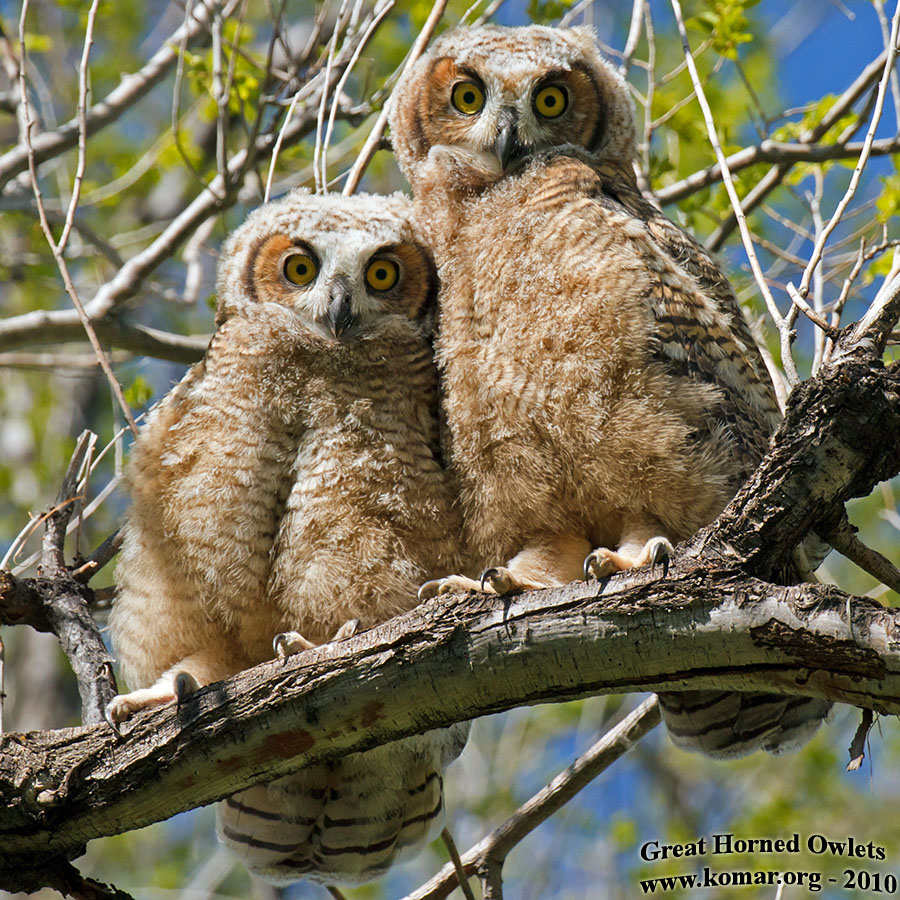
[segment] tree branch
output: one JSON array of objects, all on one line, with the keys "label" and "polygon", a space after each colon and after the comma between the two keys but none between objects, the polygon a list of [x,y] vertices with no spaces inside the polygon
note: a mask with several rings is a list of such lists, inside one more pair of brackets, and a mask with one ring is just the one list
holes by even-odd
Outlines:
[{"label": "tree branch", "polygon": [[645,571],[601,585],[579,584],[512,597],[440,598],[359,637],[306,652],[285,664],[269,662],[200,691],[179,708],[165,707],[136,716],[129,724],[124,744],[105,726],[2,737],[0,745],[0,886],[15,891],[22,873],[54,856],[76,856],[85,840],[145,825],[308,765],[466,719],[523,705],[630,691],[720,688],[772,691],[823,697],[895,714],[900,713],[900,646],[892,637],[900,628],[900,613],[825,585],[776,586],[727,570],[707,570],[688,561],[666,579],[653,581]]},{"label": "tree branch", "polygon": [[[211,2],[201,3],[195,7],[192,17],[167,40],[165,44],[138,72],[125,75],[119,85],[103,100],[93,105],[85,114],[86,132],[89,136],[114,122],[165,78],[178,59],[178,45],[185,40],[189,46],[203,36],[209,26]],[[77,117],[57,129],[43,132],[33,140],[35,160],[38,164],[77,146],[79,137],[79,122]],[[24,146],[18,146],[0,156],[0,190],[13,178],[28,168],[28,152]]]},{"label": "tree branch", "polygon": [[[485,860],[491,859],[501,866],[512,849],[540,824],[560,809],[595,778],[609,767],[660,722],[660,714],[657,698],[651,697],[612,728],[584,754],[526,802],[501,825],[468,851],[460,861],[460,867],[468,874],[479,871]],[[430,880],[402,900],[439,900],[449,895],[458,883],[458,873],[454,864],[447,864]]]}]

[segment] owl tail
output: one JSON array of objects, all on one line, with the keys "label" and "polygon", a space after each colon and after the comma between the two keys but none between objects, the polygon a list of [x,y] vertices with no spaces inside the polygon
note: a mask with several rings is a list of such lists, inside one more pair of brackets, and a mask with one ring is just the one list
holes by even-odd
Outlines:
[{"label": "owl tail", "polygon": [[704,753],[712,757],[723,759],[739,757],[760,749],[776,754],[797,749],[808,741],[833,708],[830,702],[813,698],[777,695],[759,692],[745,693],[714,691],[691,691],[687,692],[665,692],[658,695],[662,716],[673,742],[682,749]]},{"label": "owl tail", "polygon": [[443,768],[462,751],[468,732],[467,724],[400,741],[364,753],[350,754],[334,764],[311,766],[289,776],[241,792],[217,805],[217,835],[224,846],[258,876],[275,884],[287,884],[303,878],[326,884],[359,884],[381,876],[397,861],[413,854],[439,834],[444,821]]}]

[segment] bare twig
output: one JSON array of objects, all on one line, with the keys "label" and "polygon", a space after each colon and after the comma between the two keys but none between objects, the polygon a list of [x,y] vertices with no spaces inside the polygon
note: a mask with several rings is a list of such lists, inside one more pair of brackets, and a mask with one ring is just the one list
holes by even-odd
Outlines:
[{"label": "bare twig", "polygon": [[[623,75],[627,75],[630,68],[632,59],[637,48],[641,34],[641,26],[644,16],[644,10],[645,0],[633,0],[631,20],[620,66],[620,69]],[[650,71],[652,77],[652,65]]]},{"label": "bare twig", "polygon": [[114,558],[121,547],[123,536],[121,531],[116,531],[108,537],[93,551],[86,557],[80,566],[72,571],[72,575],[78,582],[86,582]]},{"label": "bare twig", "polygon": [[744,212],[717,134],[716,127],[690,47],[679,0],[670,0],[675,15],[689,73],[702,111],[710,142],[714,150],[739,228],[744,246],[755,280],[781,336],[781,360],[790,384],[794,387],[800,380],[791,354],[792,332],[792,319],[790,315],[786,318],[782,316],[774,300],[757,257]]},{"label": "bare twig", "polygon": [[58,249],[61,255],[65,250],[72,227],[80,196],[86,163],[87,120],[86,116],[87,112],[90,50],[93,42],[93,32],[99,0],[92,0],[88,15],[82,56],[79,68],[79,95],[76,118],[78,122],[78,149],[76,169],[72,192],[62,233],[58,242]]},{"label": "bare twig", "polygon": [[[118,86],[103,100],[93,105],[86,113],[87,134],[92,134],[115,121],[143,97],[166,76],[178,59],[177,47],[184,35],[189,43],[193,43],[204,34],[209,24],[209,9],[214,0],[208,0],[196,8],[193,15],[138,72],[124,76]],[[35,163],[39,164],[76,146],[79,133],[79,124],[77,118],[55,130],[42,132],[34,141],[33,151]],[[29,154],[23,144],[0,156],[0,189],[12,178],[29,168]]]},{"label": "bare twig", "polygon": [[874,722],[874,713],[868,709],[863,709],[861,716],[861,720],[850,746],[848,750],[850,757],[850,762],[847,764],[846,771],[854,771],[859,769],[865,756],[865,748],[870,730]]},{"label": "bare twig", "polygon": [[812,309],[793,284],[789,282],[786,287],[788,293],[792,301],[808,319],[816,325],[821,331],[825,335],[833,339],[837,336],[837,330],[816,311]]},{"label": "bare twig", "polygon": [[[71,277],[62,250],[61,242],[55,242],[43,205],[43,200],[37,174],[36,157],[30,134],[33,123],[30,104],[28,100],[25,73],[26,68],[25,27],[28,9],[28,0],[24,0],[19,23],[19,37],[21,49],[19,80],[21,100],[24,111],[26,126],[23,137],[25,142],[31,181],[42,229],[49,244],[66,288],[113,393],[122,410],[124,417],[136,436],[137,430],[132,414],[116,377],[86,313]],[[86,53],[91,43],[87,37],[85,43]]]},{"label": "bare twig", "polygon": [[[832,145],[818,146],[818,142],[837,120],[843,117],[882,75],[887,55],[885,50],[868,66],[826,112],[819,123],[801,137],[797,144],[765,141],[756,146],[742,149],[727,158],[728,166],[732,172],[759,162],[822,161],[826,159],[843,158],[858,156],[862,145]],[[662,203],[676,202],[700,189],[721,179],[721,168],[718,163],[665,188],[660,189],[657,194]],[[882,150],[888,153],[897,151],[886,149],[888,143],[875,141],[873,145],[873,154]]]},{"label": "bare twig", "polygon": [[[393,97],[393,93],[384,106],[367,138],[359,155],[348,175],[342,194],[347,197],[355,192],[363,175],[380,144],[387,123],[387,119]],[[447,5],[447,0],[435,0],[430,14],[412,47],[401,71],[399,78],[402,79],[423,53]]]},{"label": "bare twig", "polygon": [[447,849],[457,875],[458,885],[466,900],[475,900],[467,875],[465,871],[455,842],[449,829],[445,827],[442,831],[441,837]]},{"label": "bare twig", "polygon": [[798,287],[798,292],[805,298],[808,294],[811,278],[822,257],[826,242],[841,220],[846,209],[855,194],[858,184],[869,158],[876,130],[881,118],[885,96],[893,71],[898,49],[898,35],[900,35],[900,0],[898,2],[892,22],[890,41],[871,121],[856,165],[847,189],[828,223],[819,235],[808,263]]},{"label": "bare twig", "polygon": [[823,536],[833,548],[895,592],[900,593],[900,570],[882,554],[863,543],[846,522],[836,529]]},{"label": "bare twig", "polygon": [[351,73],[363,50],[386,15],[393,7],[396,0],[379,0],[374,9],[370,23],[358,42],[350,59],[335,89],[324,137],[322,151],[322,178],[323,184],[327,185],[327,156],[332,136],[337,111],[342,92]]},{"label": "bare twig", "polygon": [[[656,696],[646,700],[566,769],[518,809],[510,818],[462,856],[461,861],[465,873],[482,873],[482,867],[489,861],[500,868],[509,852],[540,824],[561,808],[595,778],[609,767],[660,722],[660,713]],[[448,896],[457,886],[456,870],[452,864],[447,864],[431,880],[409,895],[403,900],[437,900]]]}]

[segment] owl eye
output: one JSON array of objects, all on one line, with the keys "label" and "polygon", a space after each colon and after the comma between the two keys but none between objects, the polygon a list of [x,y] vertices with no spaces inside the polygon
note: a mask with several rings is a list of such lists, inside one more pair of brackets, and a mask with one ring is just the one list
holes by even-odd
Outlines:
[{"label": "owl eye", "polygon": [[399,266],[393,260],[375,258],[369,264],[365,273],[365,279],[370,288],[376,291],[386,291],[395,286],[399,278]]},{"label": "owl eye", "polygon": [[541,116],[548,118],[555,118],[562,114],[568,106],[567,92],[562,88],[557,86],[549,86],[541,89],[534,96],[534,107]]},{"label": "owl eye", "polygon": [[463,114],[469,116],[479,113],[483,107],[485,102],[484,92],[479,86],[472,82],[459,82],[453,87],[451,98],[454,107]]},{"label": "owl eye", "polygon": [[310,255],[299,253],[288,256],[285,260],[283,266],[283,272],[286,279],[291,283],[298,286],[305,286],[314,280],[318,272],[318,267],[316,262]]}]

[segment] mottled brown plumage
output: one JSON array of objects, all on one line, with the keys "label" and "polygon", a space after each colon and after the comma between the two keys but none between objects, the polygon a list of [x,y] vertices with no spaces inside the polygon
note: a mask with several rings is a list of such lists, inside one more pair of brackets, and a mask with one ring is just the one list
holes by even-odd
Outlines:
[{"label": "mottled brown plumage", "polygon": [[[398,87],[391,119],[395,152],[414,192],[417,220],[433,246],[441,280],[437,357],[442,376],[447,458],[460,483],[467,537],[494,591],[557,585],[581,578],[583,566],[599,576],[666,557],[672,546],[712,520],[761,458],[780,413],[765,368],[727,280],[701,247],[642,197],[633,174],[634,124],[628,89],[621,77],[601,58],[589,29],[459,28],[440,38]],[[759,746],[777,750],[809,736],[827,704],[800,700],[809,720],[785,723],[790,698],[705,692],[662,698],[668,724],[681,745],[731,756]],[[478,586],[469,578],[454,575],[429,586],[440,590]]]},{"label": "mottled brown plumage", "polygon": [[[273,656],[273,637],[287,653],[352,632],[355,619],[366,629],[414,606],[419,583],[461,563],[455,495],[440,461],[437,424],[437,386],[427,328],[436,284],[430,256],[409,225],[407,201],[400,197],[322,198],[299,191],[257,210],[223,247],[219,273],[218,329],[205,356],[152,412],[132,451],[128,472],[131,497],[110,631],[123,672],[132,690],[111,703],[109,717],[119,721],[136,709],[173,700],[179,686],[211,683]],[[401,855],[439,830],[443,804],[441,771],[462,749],[468,727],[464,725],[403,741],[249,789],[218,805],[219,838],[252,869],[276,883],[307,877],[326,882],[358,882],[380,875]]]}]

